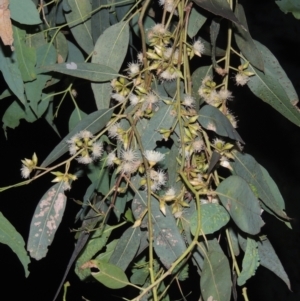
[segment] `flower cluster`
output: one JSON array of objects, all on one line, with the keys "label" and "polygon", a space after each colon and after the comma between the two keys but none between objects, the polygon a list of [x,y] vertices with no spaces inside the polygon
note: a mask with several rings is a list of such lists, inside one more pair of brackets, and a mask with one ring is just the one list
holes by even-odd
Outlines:
[{"label": "flower cluster", "polygon": [[20,161],[23,163],[21,170],[21,176],[24,178],[29,178],[31,172],[37,167],[38,159],[35,153],[34,153],[31,160],[26,158],[23,160]]},{"label": "flower cluster", "polygon": [[226,103],[226,101],[234,99],[233,98],[232,93],[228,90],[223,88],[219,90],[216,89],[216,83],[213,81],[211,76],[206,76],[202,81],[202,83],[198,91],[198,95],[199,94],[201,98],[203,98],[205,102],[213,106],[218,107],[225,103]]},{"label": "flower cluster", "polygon": [[102,156],[103,151],[103,147],[102,142],[97,142],[93,141],[94,136],[93,135],[90,131],[84,130],[83,130],[69,139],[67,141],[69,148],[69,152],[72,156],[78,153],[79,157],[76,158],[78,162],[84,164],[88,164],[96,160]]}]

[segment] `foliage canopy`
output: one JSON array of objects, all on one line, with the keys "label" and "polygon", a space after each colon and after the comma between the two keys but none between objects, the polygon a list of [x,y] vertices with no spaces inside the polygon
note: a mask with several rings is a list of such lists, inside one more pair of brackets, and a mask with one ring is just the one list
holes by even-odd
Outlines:
[{"label": "foliage canopy", "polygon": [[[188,278],[191,265],[196,265],[202,301],[229,301],[236,285],[241,286],[244,299],[248,300],[246,289],[247,282],[261,265],[271,270],[290,287],[290,281],[270,242],[263,234],[262,211],[267,212],[290,226],[283,199],[277,186],[267,171],[250,155],[242,152],[244,141],[236,129],[238,121],[229,108],[233,95],[229,89],[230,85],[247,86],[256,95],[296,125],[300,126],[300,114],[297,106],[298,96],[285,72],[271,51],[251,37],[242,5],[233,0],[157,0],[70,0],[34,1],[0,0],[0,68],[7,86],[0,99],[10,97],[14,100],[3,115],[3,129],[17,127],[21,119],[31,122],[43,117],[59,133],[53,120],[60,112],[60,108],[67,96],[71,98],[74,109],[68,120],[69,132],[40,165],[35,152],[31,159],[22,160],[21,176],[26,180],[0,190],[30,184],[49,172],[53,174],[53,182],[38,203],[32,219],[27,247],[30,257],[39,260],[46,256],[63,216],[69,191],[79,177],[88,177],[90,183],[82,200],[77,202],[82,206],[75,219],[83,223],[76,235],[77,244],[66,273],[75,259],[75,272],[82,281],[94,279],[112,290],[128,286],[134,287],[136,294],[133,300],[170,300],[168,291],[174,280],[179,284]],[[29,257],[24,247],[24,239],[0,212],[0,242],[9,245],[18,256],[28,277]],[[83,112],[76,102],[76,85],[82,81],[89,81],[94,98],[85,100],[98,109],[93,112]],[[290,12],[299,18],[299,8],[296,1],[275,1],[285,13]],[[203,56],[211,56],[211,64],[206,65]],[[242,265],[237,264],[237,256],[242,256]],[[125,230],[119,235],[115,230],[120,228]],[[69,157],[63,161],[62,156],[68,153]],[[204,32],[205,25],[209,32],[209,37]],[[52,105],[59,98],[58,106]]]}]

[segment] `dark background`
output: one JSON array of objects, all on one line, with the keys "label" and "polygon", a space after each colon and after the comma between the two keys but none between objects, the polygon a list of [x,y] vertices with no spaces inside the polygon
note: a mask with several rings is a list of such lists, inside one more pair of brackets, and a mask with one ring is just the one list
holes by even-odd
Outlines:
[{"label": "dark background", "polygon": [[[271,272],[262,267],[258,268],[256,275],[248,283],[249,300],[277,301],[281,300],[292,301],[300,300],[300,222],[300,184],[300,161],[298,156],[300,143],[300,129],[292,124],[269,106],[258,99],[246,88],[232,86],[235,98],[230,106],[238,118],[238,130],[246,144],[244,150],[255,157],[257,161],[265,167],[276,182],[285,200],[288,215],[293,218],[293,231],[268,214],[263,215],[266,225],[263,230],[269,237],[291,280],[293,293],[289,292],[285,284]],[[73,235],[69,229],[74,227],[74,217],[80,207],[68,199],[65,215],[46,258],[39,261],[31,260],[29,277],[25,279],[23,268],[14,253],[5,245],[0,244],[1,290],[0,299],[19,300],[18,299],[51,301],[59,284],[74,247]],[[278,59],[299,94],[300,90],[299,64],[300,44],[300,20],[296,20],[291,14],[286,15],[280,11],[274,1],[255,1],[241,1],[245,9],[252,37],[267,46]],[[35,151],[41,163],[50,151],[59,142],[59,138],[45,121],[40,120],[32,124],[22,121],[20,126],[13,130],[7,129],[7,141],[3,131],[0,131],[1,187],[20,181],[21,158],[30,158]],[[16,228],[26,241],[28,237],[30,222],[38,201],[49,187],[51,176],[43,180],[39,180],[29,185],[0,193],[0,210]],[[99,283],[81,283],[71,270],[68,279],[71,283],[66,300],[81,300],[82,295],[91,301],[112,299]],[[95,110],[93,100],[86,82],[76,87],[79,93],[77,99],[81,108],[87,112]],[[62,138],[67,132],[67,125],[70,104],[67,100],[63,106],[57,122]],[[87,182],[81,178],[69,193],[69,197],[82,198]],[[5,99],[0,101],[0,118],[11,101]],[[198,286],[198,282],[193,284],[193,276],[186,285],[186,293]],[[115,296],[121,300],[122,291],[114,291]],[[4,88],[4,81],[0,78],[1,88]],[[238,300],[244,300],[241,295]]]}]

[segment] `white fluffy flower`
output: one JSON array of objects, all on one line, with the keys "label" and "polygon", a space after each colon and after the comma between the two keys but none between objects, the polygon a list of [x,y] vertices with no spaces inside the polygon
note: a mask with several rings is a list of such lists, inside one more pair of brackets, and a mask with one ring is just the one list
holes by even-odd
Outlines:
[{"label": "white fluffy flower", "polygon": [[202,43],[200,39],[196,40],[193,44],[193,48],[194,52],[197,56],[201,57],[205,49],[205,47],[203,43]]},{"label": "white fluffy flower", "polygon": [[122,130],[121,125],[120,127],[120,123],[116,122],[118,123],[113,124],[108,130],[108,134],[109,138],[116,138],[120,139],[120,133]]},{"label": "white fluffy flower", "polygon": [[88,155],[78,157],[77,160],[79,163],[86,164],[90,164],[93,160],[91,156],[87,154]]},{"label": "white fluffy flower", "polygon": [[128,75],[133,76],[134,76],[140,72],[140,68],[139,64],[134,62],[130,62],[129,64],[128,62]]},{"label": "white fluffy flower", "polygon": [[162,161],[164,159],[165,155],[159,152],[152,150],[146,150],[144,153],[144,155],[148,161],[150,165],[150,167],[154,166],[157,162]]},{"label": "white fluffy flower", "polygon": [[121,153],[121,157],[124,161],[129,162],[136,162],[139,158],[138,153],[137,151],[132,149],[127,149],[129,150],[122,150]]},{"label": "white fluffy flower", "polygon": [[235,80],[237,85],[243,86],[251,79],[246,75],[241,73],[237,73],[235,76]]},{"label": "white fluffy flower", "polygon": [[27,177],[28,179],[32,170],[26,166],[24,165],[22,165],[21,172],[21,176],[26,179]]},{"label": "white fluffy flower", "polygon": [[91,148],[91,152],[92,152],[93,159],[97,159],[97,158],[101,157],[101,156],[103,152],[103,146],[102,142],[97,142],[93,143],[93,144]]},{"label": "white fluffy flower", "polygon": [[184,98],[182,104],[187,107],[190,108],[194,108],[195,106],[195,100],[192,96],[188,95],[184,95]]},{"label": "white fluffy flower", "polygon": [[125,101],[126,98],[122,95],[118,93],[114,93],[111,95],[111,99],[112,98],[121,103]]},{"label": "white fluffy flower", "polygon": [[116,158],[115,152],[112,152],[108,154],[106,164],[108,166],[112,166],[114,165],[114,161],[117,157]]},{"label": "white fluffy flower", "polygon": [[139,97],[136,95],[132,93],[131,93],[129,97],[130,103],[132,106],[136,106],[139,102]]}]

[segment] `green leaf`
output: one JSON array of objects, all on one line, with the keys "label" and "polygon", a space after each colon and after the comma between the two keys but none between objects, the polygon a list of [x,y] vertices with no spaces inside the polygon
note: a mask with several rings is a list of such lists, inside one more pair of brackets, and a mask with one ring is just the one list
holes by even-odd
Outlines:
[{"label": "green leaf", "polygon": [[13,26],[14,41],[14,45],[18,60],[20,72],[21,72],[22,78],[24,82],[34,80],[36,77],[35,67],[36,61],[36,52],[34,48],[26,46],[25,41],[26,31],[22,30],[15,26]]},{"label": "green leaf", "polygon": [[134,258],[139,247],[141,238],[141,232],[139,227],[133,228],[131,227],[124,231],[124,232],[119,240],[113,253],[110,258],[109,262],[117,266],[123,270],[124,272]]},{"label": "green leaf", "polygon": [[173,106],[167,105],[163,103],[157,112],[155,112],[153,117],[146,123],[144,119],[139,121],[140,125],[138,128],[139,132],[141,135],[141,139],[143,146],[145,150],[153,150],[156,146],[156,142],[162,140],[162,134],[158,133],[160,129],[170,129],[173,124],[175,117],[172,113],[173,109]]},{"label": "green leaf", "polygon": [[31,222],[27,248],[29,252],[31,257],[39,260],[44,257],[45,257],[48,251],[48,246],[51,245],[58,227],[59,226],[63,216],[66,204],[66,197],[64,193],[64,182],[59,182],[52,186],[44,195],[41,199],[37,206]]},{"label": "green leaf", "polygon": [[259,164],[256,161],[253,157],[248,154],[235,153],[235,161],[230,163],[230,164],[233,169],[234,173],[241,177],[250,185],[254,186],[257,190],[258,196],[264,203],[267,206],[276,214],[281,218],[288,219],[287,215],[283,210],[285,209],[285,205],[281,195],[275,183],[266,170]]},{"label": "green leaf", "polygon": [[216,46],[217,38],[219,34],[220,29],[220,25],[221,19],[217,17],[216,17],[212,19],[210,27],[210,39],[212,47],[212,49],[211,53],[213,66],[214,68],[218,68],[219,67],[216,61]]},{"label": "green leaf", "polygon": [[6,130],[7,127],[14,129],[20,124],[20,120],[24,118],[25,118],[25,112],[17,101],[13,101],[9,107],[6,110],[2,118],[3,125],[3,129]]},{"label": "green leaf", "polygon": [[40,167],[45,167],[52,163],[59,158],[68,151],[68,146],[66,141],[76,134],[82,130],[87,130],[94,134],[101,130],[106,124],[110,119],[113,111],[110,108],[105,110],[100,110],[92,113],[87,116],[66,136],[63,139],[52,151],[43,162]]},{"label": "green leaf", "polygon": [[[124,212],[129,194],[126,192],[125,194],[119,195],[117,196],[113,210],[115,215],[116,215],[118,221],[120,221],[121,216]],[[121,188],[126,186],[124,185],[120,185]]]},{"label": "green leaf", "polygon": [[208,252],[203,252],[204,256],[204,261],[201,278],[200,279],[200,284],[203,300],[208,300],[229,301],[231,296],[231,274],[228,259],[227,259],[217,241],[215,239],[212,241],[208,241]]},{"label": "green leaf", "polygon": [[25,275],[27,278],[29,274],[28,265],[30,263],[30,259],[24,247],[25,243],[22,236],[18,233],[12,224],[5,218],[1,212],[0,213],[0,243],[8,245],[16,255],[17,255],[23,266],[25,271]]},{"label": "green leaf", "polygon": [[125,3],[124,2],[123,0],[116,0],[115,3],[115,9],[117,17],[118,20],[121,21],[129,11],[131,7],[132,7],[135,2],[135,0],[132,0]]},{"label": "green leaf", "polygon": [[12,96],[13,95],[9,89],[5,89],[0,96],[0,100],[5,98],[8,97]]},{"label": "green leaf", "polygon": [[47,122],[52,128],[59,137],[60,139],[61,137],[56,126],[53,121],[53,102],[50,102],[45,114],[44,117]]},{"label": "green leaf", "polygon": [[109,262],[110,257],[112,254],[113,253],[118,241],[118,239],[115,239],[106,245],[106,248],[105,252],[101,253],[94,259],[99,260],[106,262]]},{"label": "green leaf", "polygon": [[36,70],[37,76],[36,80],[34,80],[25,84],[25,90],[27,98],[30,102],[30,106],[37,116],[38,114],[38,105],[41,99],[42,92],[45,87],[46,83],[51,79],[51,74],[39,74],[39,67],[45,64],[52,64],[56,61],[57,55],[56,51],[53,45],[48,44],[44,44],[43,46],[36,48],[37,62]]},{"label": "green leaf", "polygon": [[[98,11],[92,15],[91,21],[92,31],[92,36],[95,44],[97,40],[102,33],[110,26],[109,17],[109,8],[103,8]],[[92,11],[102,6],[102,5],[106,5],[110,2],[107,0],[92,0]]]},{"label": "green leaf", "polygon": [[258,246],[257,242],[253,239],[248,237],[247,240],[246,248],[242,264],[242,270],[237,280],[237,284],[240,286],[244,285],[248,279],[255,275],[255,273],[259,265],[259,260],[260,260],[258,252]]},{"label": "green leaf", "polygon": [[[98,231],[95,231],[91,237],[81,253],[78,257],[75,267],[75,272],[81,281],[85,280],[87,278],[91,275],[90,270],[81,268],[85,263],[93,258],[95,254],[96,254],[100,251],[105,247],[108,240],[113,229],[114,228],[106,225],[104,229],[98,229]],[[100,234],[101,231],[101,236]]]},{"label": "green leaf", "polygon": [[290,281],[276,253],[269,240],[267,239],[266,239],[258,243],[258,251],[260,260],[260,264],[274,273],[285,282],[289,289],[291,290]]},{"label": "green leaf", "polygon": [[254,235],[259,233],[261,228],[265,224],[261,218],[261,209],[258,201],[246,181],[240,177],[236,176],[231,176],[222,181],[216,190],[217,193],[223,205],[227,210],[238,227],[243,231],[250,234]]},{"label": "green leaf", "polygon": [[21,0],[23,1],[17,0],[10,0],[9,3],[9,8],[11,12],[11,19],[18,22],[22,24],[31,25],[39,24],[42,23],[41,19],[40,19],[38,11],[35,6],[32,0]]},{"label": "green leaf", "polygon": [[262,71],[264,71],[264,64],[262,56],[260,52],[257,48],[249,32],[249,31],[245,14],[242,4],[238,4],[235,10],[235,14],[240,21],[247,30],[246,32],[241,26],[240,26],[236,24],[236,29],[234,32],[235,40],[239,48],[242,53],[251,64],[257,68]]},{"label": "green leaf", "polygon": [[121,268],[118,267],[112,264],[98,260],[91,260],[89,263],[91,268],[96,268],[100,270],[97,272],[91,272],[92,276],[98,281],[107,287],[113,289],[117,289],[122,288],[128,285],[128,280],[126,275]]},{"label": "green leaf", "polygon": [[144,285],[149,275],[149,272],[148,265],[146,265],[141,268],[139,268],[133,269],[132,274],[130,278],[130,282],[137,285]]},{"label": "green leaf", "polygon": [[244,142],[238,133],[234,128],[227,117],[221,113],[218,109],[214,107],[209,105],[204,105],[200,110],[198,114],[199,114],[198,120],[201,125],[202,126],[207,129],[213,131],[222,136],[228,137],[234,140],[236,140],[242,143],[244,143]]},{"label": "green leaf", "polygon": [[248,69],[249,71],[254,73],[256,75],[251,77],[247,84],[251,91],[258,97],[267,103],[289,120],[298,126],[300,126],[300,112],[296,105],[299,100],[296,92],[292,84],[276,58],[267,48],[258,42],[254,42],[261,53],[264,61],[264,73],[250,65]]},{"label": "green leaf", "polygon": [[107,66],[93,63],[78,63],[73,62],[69,63],[56,64],[49,66],[42,66],[42,70],[44,69],[61,73],[80,78],[86,79],[92,81],[99,82],[103,82],[108,81],[118,76],[117,72],[111,68]]},{"label": "green leaf", "polygon": [[[230,217],[227,212],[223,207],[218,204],[212,203],[207,203],[209,204],[205,204],[201,205],[201,228],[205,235],[206,234],[211,234],[217,231],[227,224],[230,219]],[[194,236],[196,231],[197,225],[197,211],[195,211],[191,217],[190,222],[191,232]]]},{"label": "green leaf", "polygon": [[85,59],[81,51],[76,45],[69,41],[67,41],[68,45],[68,51],[69,49],[67,61],[68,62],[70,63],[73,62],[81,63],[85,61]]},{"label": "green leaf", "polygon": [[54,41],[54,45],[57,52],[57,60],[60,64],[61,63],[65,62],[68,56],[68,42],[64,34],[60,31],[55,37]]},{"label": "green leaf", "polygon": [[275,2],[284,13],[286,14],[290,12],[294,15],[295,18],[300,19],[300,4],[298,0],[281,0],[279,1],[275,1]]},{"label": "green leaf", "polygon": [[[171,265],[186,249],[185,243],[182,237],[176,224],[176,220],[169,210],[168,206],[165,207],[166,211],[166,215],[163,215],[159,208],[159,203],[152,195],[151,200],[151,204],[153,227],[154,244],[154,248],[155,252],[164,266],[168,269]],[[132,210],[134,215],[137,220],[143,211],[147,206],[147,193],[144,191],[140,191],[134,198],[132,204]],[[144,218],[145,221],[147,221],[147,214]]]},{"label": "green leaf", "polygon": [[191,39],[195,36],[204,24],[206,22],[207,18],[202,14],[194,7],[193,7],[190,13],[188,27],[188,32],[187,30],[188,35]]},{"label": "green leaf", "polygon": [[[266,237],[262,240],[257,242],[258,248],[258,253],[260,261],[260,265],[263,266],[268,269],[274,273],[285,282],[289,289],[291,290],[290,281],[273,247],[270,242]],[[246,247],[246,243],[247,241],[240,233],[238,237],[239,243],[243,251],[245,251]]]},{"label": "green leaf", "polygon": [[229,20],[242,26],[242,25],[232,11],[228,2],[223,0],[193,0],[194,3],[206,10],[216,15],[221,16]]},{"label": "green leaf", "polygon": [[65,16],[66,18],[72,33],[76,41],[84,51],[88,54],[92,53],[94,46],[91,30],[91,15],[92,7],[90,1],[74,0],[68,0],[68,4],[71,9],[71,12],[65,12]]},{"label": "green leaf", "polygon": [[[123,64],[124,59],[126,55],[129,42],[129,28],[128,23],[124,22],[120,22],[112,26],[105,30],[103,34],[99,37],[95,45],[94,52],[92,58],[92,63],[107,65],[118,72]],[[108,108],[110,100],[111,92],[111,88],[110,83],[102,83],[100,84],[92,83],[92,88],[96,101],[97,108],[100,109]]]},{"label": "green leaf", "polygon": [[77,124],[83,120],[89,114],[87,114],[78,108],[75,108],[72,113],[69,119],[69,132],[70,132],[75,128]]},{"label": "green leaf", "polygon": [[14,129],[15,128],[19,125],[21,119],[26,119],[26,121],[31,122],[35,121],[36,119],[32,112],[27,103],[25,108],[22,108],[18,101],[13,101],[9,107],[6,110],[2,118],[3,125],[3,129],[6,130],[7,127]]},{"label": "green leaf", "polygon": [[103,158],[103,161],[99,162],[93,162],[88,165],[87,175],[90,180],[94,185],[94,189],[104,195],[105,195],[109,192],[110,188],[109,189],[110,178],[109,169],[105,167],[106,158]]},{"label": "green leaf", "polygon": [[234,232],[233,228],[229,227],[228,229],[229,231],[229,235],[231,240],[232,248],[233,246],[233,251],[235,256],[239,256],[240,252],[240,248],[239,247],[237,234]]},{"label": "green leaf", "polygon": [[24,95],[24,85],[19,67],[18,61],[17,57],[16,52],[11,52],[4,48],[4,47],[1,42],[0,47],[0,69],[4,78],[5,81],[10,89],[17,97],[20,100],[23,105],[26,101]]},{"label": "green leaf", "polygon": [[195,99],[197,104],[197,109],[199,109],[200,105],[204,102],[203,99],[200,98],[198,91],[201,85],[202,80],[207,76],[211,76],[213,75],[212,66],[203,66],[198,68],[193,72],[192,77],[192,82],[194,83],[192,87],[192,95]]}]

